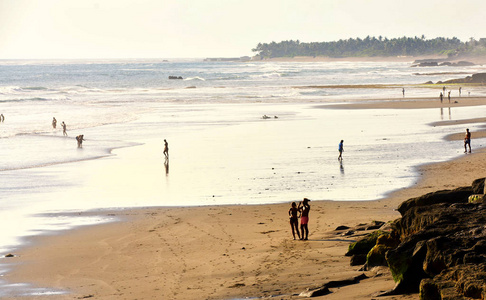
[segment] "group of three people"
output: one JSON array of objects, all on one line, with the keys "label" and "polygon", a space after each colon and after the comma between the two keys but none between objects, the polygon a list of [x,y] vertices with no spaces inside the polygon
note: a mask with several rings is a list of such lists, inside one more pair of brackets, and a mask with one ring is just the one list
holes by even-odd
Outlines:
[{"label": "group of three people", "polygon": [[[290,217],[290,223],[294,240],[296,239],[296,232],[300,240],[308,240],[308,236],[309,232],[308,227],[309,216],[310,206],[308,202],[311,200],[305,198],[298,205],[294,202],[292,202],[291,207],[288,212]],[[298,219],[301,218],[300,227],[301,231],[299,233],[298,223],[299,225]]]}]

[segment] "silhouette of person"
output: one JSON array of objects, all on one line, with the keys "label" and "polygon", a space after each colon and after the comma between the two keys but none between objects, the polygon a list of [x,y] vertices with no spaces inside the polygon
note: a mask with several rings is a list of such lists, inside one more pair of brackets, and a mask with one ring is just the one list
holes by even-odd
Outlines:
[{"label": "silhouette of person", "polygon": [[441,91],[440,96],[440,102],[443,103],[443,94]]},{"label": "silhouette of person", "polygon": [[82,143],[84,139],[84,135],[80,135],[76,136],[76,137],[78,148],[82,148]]},{"label": "silhouette of person", "polygon": [[405,89],[403,87],[402,90],[403,98],[405,95]]},{"label": "silhouette of person", "polygon": [[341,140],[338,146],[339,156],[338,155],[338,160],[342,160],[342,153],[344,150],[343,146],[344,140]]},{"label": "silhouette of person", "polygon": [[302,202],[299,203],[298,208],[298,209],[301,213],[301,240],[308,240],[308,236],[309,232],[308,227],[309,216],[310,206],[308,203],[310,200],[306,198],[304,198]]},{"label": "silhouette of person", "polygon": [[5,118],[3,114],[0,114],[0,122],[4,122]]},{"label": "silhouette of person", "polygon": [[164,139],[164,147],[163,154],[164,154],[166,159],[168,159],[169,155],[168,141],[167,143],[166,139]]},{"label": "silhouette of person", "polygon": [[295,202],[292,202],[291,207],[288,212],[288,213],[290,217],[290,223],[292,231],[293,238],[295,241],[295,232],[296,232],[299,238],[300,239],[301,239],[300,234],[298,227],[298,225],[299,211]]},{"label": "silhouette of person", "polygon": [[466,129],[466,132],[464,140],[464,146],[465,152],[463,153],[467,153],[467,146],[469,146],[469,153],[471,153],[471,144],[470,146],[471,138],[471,134],[469,130],[470,129]]},{"label": "silhouette of person", "polygon": [[459,96],[461,96],[462,91],[462,87],[459,87]]},{"label": "silhouette of person", "polygon": [[63,120],[61,124],[63,129],[63,134],[64,136],[68,136],[67,131],[66,132],[67,127],[65,123],[64,122]]},{"label": "silhouette of person", "polygon": [[52,126],[55,130],[56,129],[57,123],[57,121],[55,117],[54,116],[52,122]]},{"label": "silhouette of person", "polygon": [[451,101],[451,91],[448,91],[448,100],[450,104]]}]

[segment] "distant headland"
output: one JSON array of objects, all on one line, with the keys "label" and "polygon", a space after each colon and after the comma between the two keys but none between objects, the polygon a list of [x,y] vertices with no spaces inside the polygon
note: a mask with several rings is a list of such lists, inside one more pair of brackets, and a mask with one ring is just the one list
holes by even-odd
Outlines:
[{"label": "distant headland", "polygon": [[458,59],[468,56],[486,56],[486,38],[481,38],[478,40],[471,38],[468,42],[463,42],[456,37],[450,38],[439,37],[432,39],[426,39],[423,35],[420,37],[405,37],[388,39],[388,38],[380,36],[378,38],[369,36],[363,39],[359,38],[348,38],[350,39],[328,42],[301,42],[298,40],[290,40],[278,42],[264,43],[260,43],[252,50],[255,54],[252,60],[258,60],[280,58],[309,57],[309,58],[324,57],[335,58],[354,57],[358,58],[389,57],[409,57],[432,56],[442,56],[451,59]]}]

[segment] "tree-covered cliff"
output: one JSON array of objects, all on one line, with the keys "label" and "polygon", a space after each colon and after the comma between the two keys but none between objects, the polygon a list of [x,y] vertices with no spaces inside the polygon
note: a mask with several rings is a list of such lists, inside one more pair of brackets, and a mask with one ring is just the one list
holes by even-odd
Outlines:
[{"label": "tree-covered cliff", "polygon": [[486,39],[481,38],[478,42],[472,38],[467,42],[462,42],[457,37],[449,38],[440,37],[432,39],[427,39],[422,34],[422,37],[405,37],[388,39],[388,38],[380,36],[378,38],[369,36],[364,39],[359,38],[327,42],[318,42],[302,43],[298,40],[290,40],[286,41],[266,43],[259,43],[256,48],[252,49],[255,54],[263,58],[305,56],[350,57],[397,56],[447,55],[450,57],[465,53],[472,54],[486,54]]}]

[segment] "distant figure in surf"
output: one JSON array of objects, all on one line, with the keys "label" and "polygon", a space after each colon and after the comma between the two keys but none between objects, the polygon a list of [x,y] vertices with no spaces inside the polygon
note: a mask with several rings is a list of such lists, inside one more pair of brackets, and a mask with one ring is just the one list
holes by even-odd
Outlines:
[{"label": "distant figure in surf", "polygon": [[52,124],[53,129],[56,129],[57,123],[57,121],[55,117],[53,117]]},{"label": "distant figure in surf", "polygon": [[461,98],[462,88],[462,87],[459,87],[459,95]]},{"label": "distant figure in surf", "polygon": [[166,159],[170,158],[169,157],[169,153],[168,142],[167,143],[166,139],[164,139],[164,148],[163,153]]},{"label": "distant figure in surf", "polygon": [[64,122],[63,120],[61,124],[61,125],[63,129],[63,134],[64,136],[68,136],[67,131],[66,132],[67,128],[67,127],[65,123]]},{"label": "distant figure in surf", "polygon": [[338,146],[339,156],[338,155],[338,160],[342,160],[342,153],[344,150],[344,145],[343,147],[344,140],[341,140]]},{"label": "distant figure in surf", "polygon": [[80,135],[76,136],[76,137],[78,148],[82,148],[82,143],[84,140],[84,135]]},{"label": "distant figure in surf", "polygon": [[0,122],[4,122],[5,118],[3,114],[0,114]]},{"label": "distant figure in surf", "polygon": [[471,138],[471,134],[469,130],[470,129],[466,129],[466,132],[464,140],[464,144],[465,152],[463,153],[467,153],[467,146],[469,146],[469,153],[471,153],[471,144],[470,146]]},{"label": "distant figure in surf", "polygon": [[298,227],[298,219],[300,216],[300,211],[299,211],[295,202],[292,202],[291,207],[288,212],[290,219],[290,223],[294,240],[296,239],[295,235],[295,231],[296,232],[299,238],[300,239],[301,239],[300,234]]},{"label": "distant figure in surf", "polygon": [[440,102],[443,103],[443,94],[441,91],[440,96]]},{"label": "distant figure in surf", "polygon": [[450,104],[451,101],[451,91],[448,91],[448,100]]},{"label": "distant figure in surf", "polygon": [[402,90],[403,98],[405,95],[405,89],[403,87]]}]

